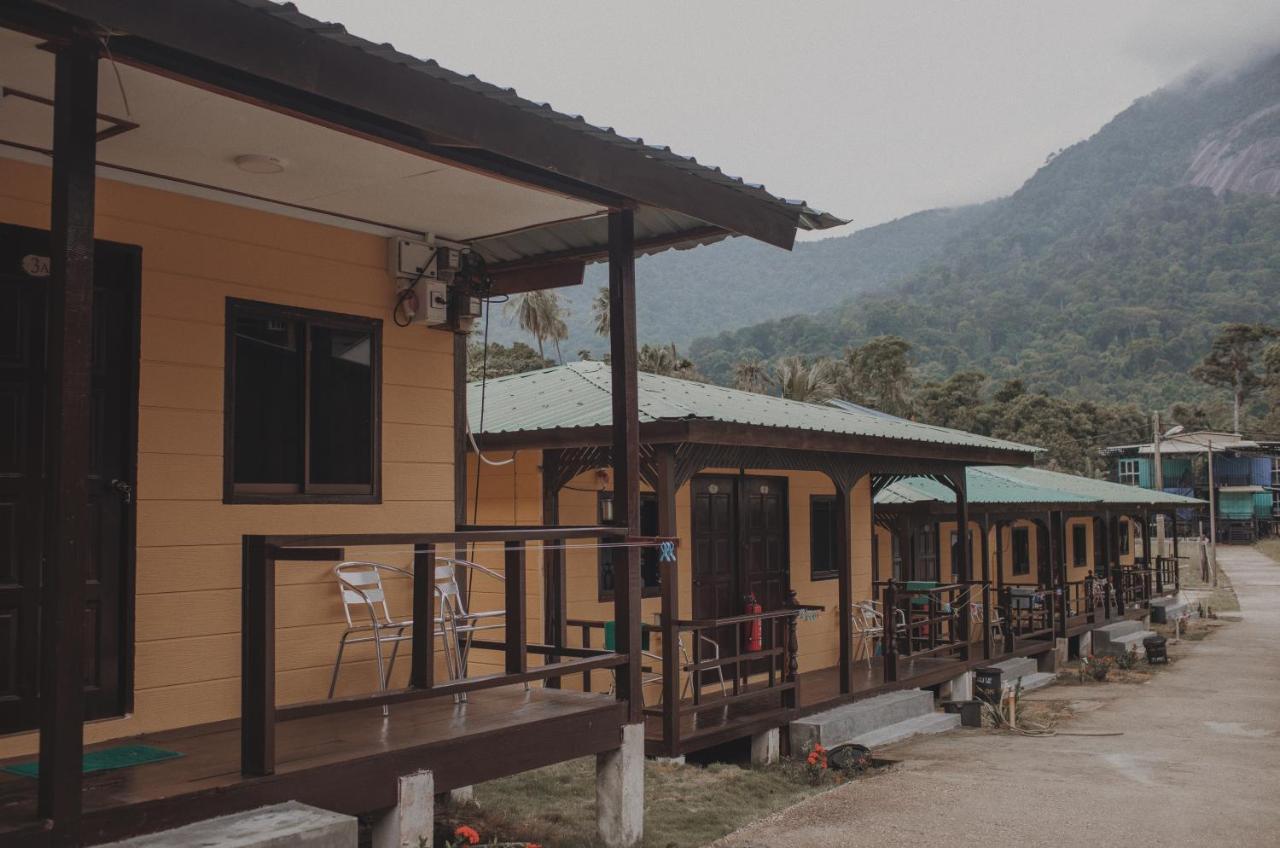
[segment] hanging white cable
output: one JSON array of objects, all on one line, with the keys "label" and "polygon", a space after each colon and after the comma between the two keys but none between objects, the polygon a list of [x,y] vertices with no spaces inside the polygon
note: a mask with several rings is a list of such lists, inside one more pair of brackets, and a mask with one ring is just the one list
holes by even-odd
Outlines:
[{"label": "hanging white cable", "polygon": [[514,463],[516,459],[514,455],[508,459],[502,460],[492,460],[485,456],[480,450],[472,432],[468,422],[466,428],[466,434],[474,452],[480,461],[487,465],[495,467],[500,467]]}]

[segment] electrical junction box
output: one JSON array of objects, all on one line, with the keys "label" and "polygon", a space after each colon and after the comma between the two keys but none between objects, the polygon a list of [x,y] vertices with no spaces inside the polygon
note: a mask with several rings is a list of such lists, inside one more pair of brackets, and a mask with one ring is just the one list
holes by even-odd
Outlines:
[{"label": "electrical junction box", "polygon": [[[454,324],[451,309],[452,294],[450,285],[459,267],[462,245],[428,236],[424,239],[397,236],[388,239],[388,269],[394,280],[397,297],[397,309],[402,310],[411,322],[431,328],[451,328]],[[404,291],[411,288],[413,292],[412,297],[402,298]]]},{"label": "electrical junction box", "polygon": [[393,237],[388,240],[389,253],[388,268],[393,277],[411,281],[419,279],[441,279],[449,282],[458,268],[462,245],[428,236],[424,240],[405,237]]}]

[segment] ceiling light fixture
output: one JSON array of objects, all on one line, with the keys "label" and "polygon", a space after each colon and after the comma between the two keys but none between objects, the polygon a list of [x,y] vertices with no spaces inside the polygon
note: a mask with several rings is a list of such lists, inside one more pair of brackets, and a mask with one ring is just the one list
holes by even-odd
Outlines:
[{"label": "ceiling light fixture", "polygon": [[283,172],[285,168],[285,163],[274,157],[257,154],[243,154],[236,156],[233,160],[236,166],[247,173],[258,174],[275,174]]}]

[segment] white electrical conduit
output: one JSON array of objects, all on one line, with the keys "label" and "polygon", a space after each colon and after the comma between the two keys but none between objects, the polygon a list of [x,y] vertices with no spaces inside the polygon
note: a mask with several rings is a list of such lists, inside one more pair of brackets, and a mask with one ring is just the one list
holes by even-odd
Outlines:
[{"label": "white electrical conduit", "polygon": [[514,452],[512,457],[504,460],[492,460],[487,457],[481,452],[468,423],[465,430],[473,450],[481,462],[490,466],[497,467],[508,465],[515,462]]}]

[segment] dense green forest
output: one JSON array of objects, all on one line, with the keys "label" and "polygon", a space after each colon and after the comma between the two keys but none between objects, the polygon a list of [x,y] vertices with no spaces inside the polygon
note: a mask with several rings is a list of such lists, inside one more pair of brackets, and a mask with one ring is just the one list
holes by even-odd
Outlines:
[{"label": "dense green forest", "polygon": [[[878,335],[900,336],[910,343],[916,371],[924,380],[939,380],[961,371],[978,370],[998,381],[1017,378],[1029,389],[1067,398],[1130,401],[1151,409],[1182,401],[1200,401],[1219,424],[1227,395],[1190,378],[1190,369],[1208,353],[1212,338],[1228,323],[1280,323],[1280,202],[1273,195],[1215,191],[1205,187],[1226,167],[1230,186],[1248,183],[1249,174],[1231,175],[1232,163],[1251,159],[1255,168],[1276,168],[1280,162],[1237,155],[1280,136],[1280,60],[1280,56],[1228,79],[1191,79],[1137,101],[1091,138],[1053,156],[1016,194],[989,204],[925,266],[878,290],[860,294],[836,309],[779,319],[694,341],[688,352],[702,373],[719,382],[730,382],[737,363],[798,354],[835,356]],[[1209,142],[1218,142],[1218,172],[1202,176],[1191,164]],[[1250,411],[1256,418],[1266,414],[1266,398],[1256,398]]]},{"label": "dense green forest", "polygon": [[[978,206],[954,210],[929,210],[842,237],[799,243],[791,253],[748,239],[734,239],[685,251],[671,251],[637,259],[637,325],[640,339],[659,344],[676,343],[683,348],[691,339],[798,311],[804,312],[833,306],[860,292],[873,290],[918,269],[937,256],[945,243],[983,217],[987,208]],[[594,333],[591,303],[601,286],[607,285],[607,269],[602,265],[588,266],[584,285],[557,290],[568,331],[561,350],[569,357],[584,349],[597,356],[607,350],[607,341]],[[490,327],[491,341],[505,343],[528,339],[510,315],[497,310]]]}]

